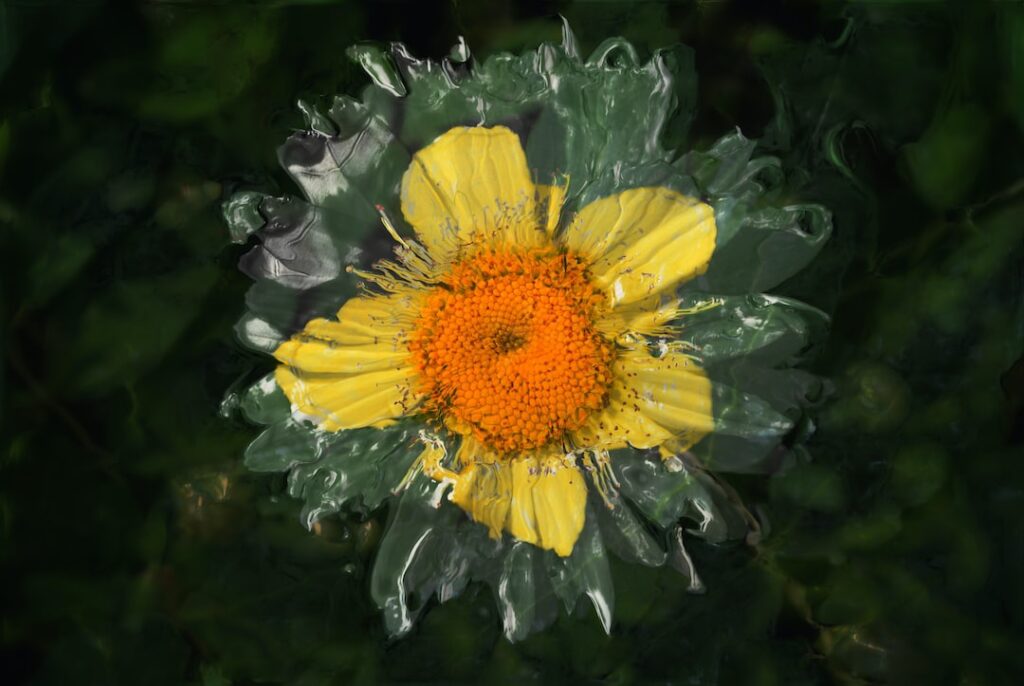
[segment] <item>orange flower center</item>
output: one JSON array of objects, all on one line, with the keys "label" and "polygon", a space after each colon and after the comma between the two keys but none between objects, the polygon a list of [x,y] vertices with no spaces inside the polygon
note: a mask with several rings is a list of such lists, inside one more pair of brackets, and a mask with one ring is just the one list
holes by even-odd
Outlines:
[{"label": "orange flower center", "polygon": [[573,254],[550,251],[521,252],[486,250],[456,264],[438,287],[428,296],[410,340],[410,348],[430,410],[438,412],[454,430],[471,434],[496,452],[506,454],[540,447],[579,427],[590,413],[604,405],[611,376],[612,345],[599,335],[593,325],[594,314],[604,301],[600,293],[591,285],[583,262]]}]

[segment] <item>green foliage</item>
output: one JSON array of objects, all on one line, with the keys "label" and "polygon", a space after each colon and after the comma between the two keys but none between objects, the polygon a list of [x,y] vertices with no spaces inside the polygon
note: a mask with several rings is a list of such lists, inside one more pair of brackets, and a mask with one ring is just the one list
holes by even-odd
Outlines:
[{"label": "green foliage", "polygon": [[[1018,534],[1024,509],[1020,447],[1024,394],[1021,266],[1024,219],[1022,10],[1018,3],[766,3],[756,13],[734,3],[564,2],[533,11],[518,3],[450,3],[438,6],[279,2],[264,10],[221,3],[62,3],[0,2],[0,309],[4,366],[0,373],[0,562],[6,590],[2,634],[6,681],[34,683],[245,684],[549,682],[818,684],[1017,683],[1024,672],[1024,543]],[[791,266],[758,282],[777,296],[808,302],[832,316],[832,334],[823,348],[804,349],[809,336],[778,309],[745,298],[692,334],[721,344],[720,385],[761,395],[781,417],[802,397],[820,404],[812,422],[796,425],[814,459],[775,450],[736,458],[761,474],[714,480],[695,470],[646,491],[643,459],[618,476],[640,507],[602,513],[606,547],[641,564],[662,563],[652,520],[699,531],[702,511],[740,498],[764,524],[754,544],[715,543],[722,531],[684,540],[704,591],[674,569],[592,558],[570,561],[560,579],[587,589],[615,588],[616,622],[606,637],[589,597],[543,632],[511,645],[501,635],[506,621],[525,625],[562,612],[555,587],[524,617],[457,571],[487,536],[452,527],[463,548],[438,539],[435,568],[404,570],[399,559],[369,571],[392,552],[379,542],[387,518],[408,517],[410,537],[434,515],[426,489],[391,510],[373,503],[298,527],[304,508],[339,501],[317,478],[316,446],[248,457],[269,470],[304,459],[303,479],[248,473],[241,456],[259,430],[285,431],[282,395],[248,391],[269,369],[266,359],[237,343],[263,351],[293,326],[294,295],[258,282],[248,297],[254,313],[236,322],[250,281],[235,268],[244,248],[230,245],[218,206],[237,190],[287,196],[297,192],[272,152],[290,132],[309,126],[361,131],[367,120],[352,99],[322,103],[323,93],[358,93],[367,80],[342,52],[359,39],[407,41],[418,55],[444,56],[460,32],[487,70],[486,55],[558,40],[557,11],[569,18],[585,56],[609,36],[624,35],[648,58],[650,49],[678,40],[692,47],[665,53],[681,69],[692,59],[700,79],[672,94],[684,114],[665,123],[668,145],[699,149],[683,163],[707,185],[758,183],[783,207],[819,203],[834,212],[830,236],[818,216],[737,208],[768,227],[731,256],[739,264],[761,250],[793,253]],[[787,382],[732,362],[730,325],[752,314],[766,318],[761,360],[807,360],[835,389],[807,377]],[[388,642],[373,596],[401,612],[418,613],[438,568],[448,571],[456,601],[432,606],[406,638]],[[514,597],[548,582],[547,562],[526,547],[494,574]],[[373,209],[332,218],[375,255]],[[314,288],[307,311],[326,311],[353,287],[343,276]],[[610,159],[636,152],[636,139],[610,112]],[[650,84],[622,79],[622,111],[643,109]],[[707,275],[729,293],[745,292],[726,269]],[[437,121],[405,121],[410,138],[430,137]],[[746,136],[712,152],[711,145],[738,125]],[[629,51],[608,43],[609,59],[632,61]],[[248,206],[237,208],[238,226],[255,221]],[[801,271],[803,248],[823,251]],[[412,594],[394,598],[396,575]],[[239,395],[218,415],[228,389]],[[292,104],[309,101],[306,120]]]}]

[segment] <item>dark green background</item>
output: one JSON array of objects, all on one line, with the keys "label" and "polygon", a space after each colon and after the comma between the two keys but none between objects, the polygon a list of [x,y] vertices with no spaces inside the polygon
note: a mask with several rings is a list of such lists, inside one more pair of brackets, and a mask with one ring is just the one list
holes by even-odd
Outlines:
[{"label": "dark green background", "polygon": [[[981,685],[1011,683],[1024,672],[1024,469],[1024,293],[1024,6],[1016,2],[771,2],[349,3],[305,2],[241,3],[0,0],[0,310],[3,322],[0,415],[0,505],[3,673],[7,683],[85,684],[426,683],[493,681],[724,684],[872,683]],[[687,146],[703,146],[737,125],[781,156],[803,199],[823,202],[835,212],[835,234],[816,264],[779,289],[833,313],[835,330],[813,370],[833,379],[838,393],[815,417],[814,461],[773,479],[737,477],[729,479],[772,522],[771,534],[758,548],[691,545],[709,592],[688,596],[677,573],[615,564],[616,624],[608,639],[588,608],[518,645],[507,644],[486,588],[432,610],[409,638],[389,643],[368,594],[367,577],[385,512],[363,521],[332,519],[309,535],[278,479],[244,473],[239,458],[258,429],[217,413],[224,393],[270,369],[268,360],[243,351],[231,337],[249,281],[234,267],[243,247],[229,246],[218,203],[236,189],[296,192],[276,164],[275,147],[303,123],[294,101],[358,92],[367,79],[344,58],[344,47],[360,39],[407,41],[415,54],[441,57],[462,33],[477,56],[559,40],[558,12],[570,19],[585,53],[608,35],[624,35],[645,51],[679,41],[696,48],[699,112]]]}]

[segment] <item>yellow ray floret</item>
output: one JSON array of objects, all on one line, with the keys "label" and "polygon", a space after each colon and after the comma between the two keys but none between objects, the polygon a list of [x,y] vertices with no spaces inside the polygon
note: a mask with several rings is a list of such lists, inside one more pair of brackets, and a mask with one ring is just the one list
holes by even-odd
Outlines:
[{"label": "yellow ray floret", "polygon": [[572,438],[579,447],[598,447],[610,450],[630,445],[639,448],[654,447],[673,437],[686,436],[690,445],[713,429],[711,385],[706,375],[693,358],[674,346],[659,357],[653,356],[642,346],[622,350],[613,366],[613,379],[607,404],[599,411],[591,415]]},{"label": "yellow ray floret", "polygon": [[545,238],[545,232],[538,222],[536,212],[536,193],[518,137],[509,129],[500,126],[491,128],[475,127],[453,128],[416,153],[402,181],[401,192],[402,211],[406,219],[415,229],[420,239],[437,262],[442,265],[467,246],[494,245],[539,246]]},{"label": "yellow ray floret", "polygon": [[569,248],[588,258],[595,285],[605,290],[613,306],[632,303],[662,292],[705,271],[715,247],[716,228],[713,210],[710,206],[666,188],[637,188],[595,201],[580,210],[562,237],[562,242]]},{"label": "yellow ray floret", "polygon": [[554,185],[536,184],[537,214],[538,221],[543,228],[548,237],[552,237],[557,230],[566,196],[567,185]]},{"label": "yellow ray floret", "polygon": [[392,423],[394,419],[414,411],[420,400],[414,389],[416,373],[412,367],[347,376],[297,374],[287,367],[279,366],[275,373],[275,380],[297,411],[318,421],[320,428],[330,431],[368,427],[382,427]]},{"label": "yellow ray floret", "polygon": [[486,526],[495,538],[505,531],[520,540],[554,551],[562,557],[570,554],[582,530],[585,518],[586,488],[583,475],[570,458],[555,449],[507,460],[488,456],[484,448],[472,438],[465,438],[457,458],[463,466],[450,498],[477,521]]},{"label": "yellow ray floret", "polygon": [[330,431],[383,425],[415,408],[419,401],[415,386],[416,375],[404,343],[406,333],[418,311],[418,300],[412,292],[382,296],[357,297],[350,300],[338,311],[338,320],[314,319],[296,336],[280,345],[273,355],[282,363],[275,375],[278,384],[298,411],[319,421],[321,428]]}]

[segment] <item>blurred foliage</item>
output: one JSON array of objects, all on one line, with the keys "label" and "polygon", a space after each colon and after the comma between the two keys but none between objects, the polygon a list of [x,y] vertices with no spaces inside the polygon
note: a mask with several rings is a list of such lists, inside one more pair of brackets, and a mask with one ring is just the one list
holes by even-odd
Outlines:
[{"label": "blurred foliage", "polygon": [[[1007,2],[774,2],[338,3],[50,2],[0,0],[0,353],[0,577],[3,589],[2,648],[8,683],[71,684],[424,683],[604,680],[608,683],[771,684],[1004,684],[1024,679],[1024,468],[1020,459],[1024,420],[1024,5]],[[428,613],[411,637],[389,644],[369,594],[369,570],[386,512],[328,518],[307,534],[298,524],[301,503],[287,497],[282,479],[246,472],[241,455],[258,431],[241,417],[217,414],[224,392],[264,375],[269,363],[237,346],[232,329],[249,283],[235,266],[243,248],[229,245],[218,203],[236,190],[292,193],[273,151],[303,119],[294,102],[357,92],[366,81],[343,49],[360,39],[404,40],[416,54],[443,56],[461,33],[476,55],[558,39],[557,12],[568,17],[586,53],[611,34],[650,48],[681,41],[696,49],[699,112],[687,144],[702,148],[735,125],[783,158],[787,174],[804,175],[798,193],[835,211],[835,233],[818,260],[777,290],[833,313],[833,334],[812,369],[834,380],[839,393],[816,419],[808,454],[775,478],[740,477],[729,482],[771,525],[756,547],[690,544],[707,592],[692,596],[676,571],[613,564],[619,616],[610,638],[584,608],[518,645],[504,641],[491,599],[479,588]]]}]

